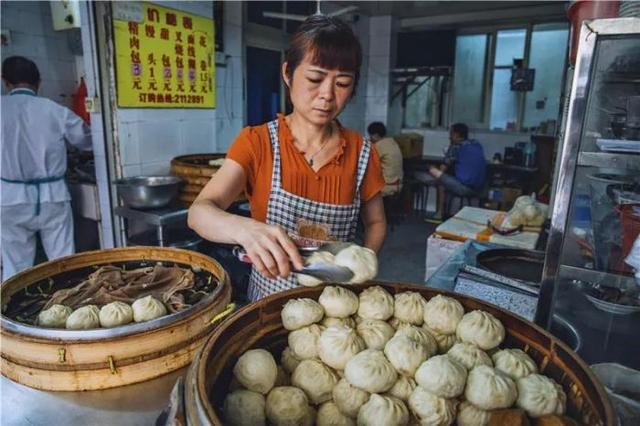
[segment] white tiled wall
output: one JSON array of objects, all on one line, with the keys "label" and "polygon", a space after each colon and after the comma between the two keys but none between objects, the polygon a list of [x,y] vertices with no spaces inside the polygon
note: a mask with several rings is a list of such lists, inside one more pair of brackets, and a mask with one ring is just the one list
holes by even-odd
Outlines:
[{"label": "white tiled wall", "polygon": [[[71,105],[72,95],[76,90],[78,83],[76,68],[76,60],[68,45],[68,38],[69,30],[61,31],[54,31],[51,16],[50,4],[46,1],[3,1],[1,5],[1,29],[10,31],[10,42],[8,46],[3,46],[1,50],[1,60],[14,55],[24,56],[34,61],[40,70],[42,81],[39,94],[67,106]],[[3,85],[2,94],[7,93]]]}]

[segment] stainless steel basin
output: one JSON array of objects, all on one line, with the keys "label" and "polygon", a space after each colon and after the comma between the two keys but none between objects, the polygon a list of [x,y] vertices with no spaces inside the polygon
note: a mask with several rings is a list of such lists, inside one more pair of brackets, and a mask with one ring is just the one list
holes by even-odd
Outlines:
[{"label": "stainless steel basin", "polygon": [[581,338],[575,327],[562,316],[555,314],[554,313],[551,325],[550,332],[570,347],[574,352],[578,352],[581,346]]},{"label": "stainless steel basin", "polygon": [[118,180],[115,182],[118,194],[122,199],[124,204],[130,207],[138,209],[150,209],[163,207],[169,204],[178,194],[182,180],[174,176],[137,176]]}]

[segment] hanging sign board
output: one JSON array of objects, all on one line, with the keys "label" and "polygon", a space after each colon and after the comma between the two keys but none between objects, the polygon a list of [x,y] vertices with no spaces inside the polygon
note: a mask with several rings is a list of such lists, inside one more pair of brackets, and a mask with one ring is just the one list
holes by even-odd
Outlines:
[{"label": "hanging sign board", "polygon": [[117,89],[118,107],[153,108],[215,108],[214,21],[210,19],[149,3],[139,2],[126,2],[129,8],[121,10],[117,6],[120,2],[114,2],[114,34],[116,57]]}]

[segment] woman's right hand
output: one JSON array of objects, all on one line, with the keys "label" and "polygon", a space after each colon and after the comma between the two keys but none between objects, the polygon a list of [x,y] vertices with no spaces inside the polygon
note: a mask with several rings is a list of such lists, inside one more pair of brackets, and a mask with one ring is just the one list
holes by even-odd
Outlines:
[{"label": "woman's right hand", "polygon": [[288,235],[284,229],[276,225],[268,225],[257,221],[251,220],[239,233],[238,242],[244,249],[254,265],[261,274],[268,278],[273,279],[279,276],[283,278],[288,277],[292,270],[291,265],[297,270],[303,268],[303,261],[297,247]]}]

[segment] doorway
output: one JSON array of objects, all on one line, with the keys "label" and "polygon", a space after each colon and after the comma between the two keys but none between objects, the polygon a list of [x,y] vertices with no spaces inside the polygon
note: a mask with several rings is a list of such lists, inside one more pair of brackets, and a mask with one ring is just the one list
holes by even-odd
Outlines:
[{"label": "doorway", "polygon": [[280,75],[281,53],[278,51],[254,47],[247,47],[247,60],[246,64],[247,74],[247,124],[252,126],[264,123],[273,120],[280,110],[281,100],[281,80]]}]

